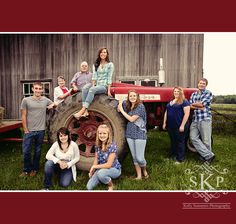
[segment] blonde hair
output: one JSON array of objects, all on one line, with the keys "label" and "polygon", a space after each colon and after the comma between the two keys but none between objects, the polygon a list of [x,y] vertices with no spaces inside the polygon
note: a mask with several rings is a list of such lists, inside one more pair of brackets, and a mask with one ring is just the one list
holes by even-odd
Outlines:
[{"label": "blonde hair", "polygon": [[105,145],[105,150],[107,150],[110,144],[111,146],[112,142],[112,133],[110,128],[105,124],[101,124],[97,129],[96,138],[96,143],[97,147],[101,149],[102,147],[102,143],[103,143],[99,138],[99,130],[102,129],[106,129],[108,133],[108,137],[104,145]]},{"label": "blonde hair", "polygon": [[179,91],[179,96],[177,100],[178,105],[179,104],[182,104],[185,99],[185,97],[184,92],[182,87],[176,86],[175,88],[174,86],[173,93],[172,100],[175,99],[174,93],[175,89],[178,89]]}]

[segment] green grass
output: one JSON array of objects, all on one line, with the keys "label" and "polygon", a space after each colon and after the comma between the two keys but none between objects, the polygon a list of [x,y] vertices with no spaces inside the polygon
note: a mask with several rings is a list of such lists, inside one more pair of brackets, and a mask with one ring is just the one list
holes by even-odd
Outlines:
[{"label": "green grass", "polygon": [[[137,191],[142,190],[189,190],[191,182],[190,181],[190,175],[186,174],[186,170],[190,169],[192,171],[196,170],[197,165],[198,166],[202,167],[202,162],[199,161],[197,154],[188,151],[186,160],[183,164],[175,165],[173,160],[168,159],[169,141],[167,133],[154,130],[148,131],[148,139],[145,156],[148,164],[147,168],[149,172],[150,178],[140,181],[134,180],[135,173],[130,154],[125,159],[122,164],[122,174],[119,179],[113,180],[117,190],[133,190]],[[22,178],[18,177],[22,170],[22,160],[21,143],[2,143],[0,145],[0,190],[39,190],[43,188],[43,170],[45,159],[45,155],[49,147],[48,145],[43,145],[42,152],[40,173],[35,177],[30,177]],[[211,167],[219,171],[228,170],[228,173],[221,175],[214,171],[214,175],[223,176],[224,180],[217,188],[214,178],[209,179],[209,183],[217,190],[236,190],[236,141],[234,135],[214,135],[214,145],[213,149],[217,157],[211,165]],[[78,170],[77,175],[77,182],[72,184],[69,188],[65,189],[59,187],[56,176],[54,179],[54,190],[86,190],[86,184],[88,180],[88,172]],[[194,175],[198,177],[196,183],[200,183],[199,177],[202,171],[195,171]],[[107,189],[105,185],[100,185],[94,190],[105,190]],[[190,188],[194,190],[199,190],[200,188],[199,184],[198,185]]]},{"label": "green grass", "polygon": [[214,111],[215,110],[220,113],[228,115],[226,114],[236,114],[236,104],[212,104],[211,107]]},{"label": "green grass", "polygon": [[212,108],[216,108],[221,110],[225,109],[228,110],[226,109],[231,109],[236,110],[236,104],[212,104],[211,106]]},{"label": "green grass", "polygon": [[212,126],[214,135],[215,134],[222,134],[226,135],[231,134],[236,134],[236,104],[214,104],[212,105],[213,113],[213,121]]}]

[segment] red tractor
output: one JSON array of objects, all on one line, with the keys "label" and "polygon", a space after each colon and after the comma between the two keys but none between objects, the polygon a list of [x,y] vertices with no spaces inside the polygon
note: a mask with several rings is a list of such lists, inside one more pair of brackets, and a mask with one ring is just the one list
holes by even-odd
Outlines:
[{"label": "red tractor", "polygon": [[[76,120],[73,116],[73,114],[79,111],[82,107],[82,98],[80,92],[69,97],[59,105],[55,112],[49,119],[49,131],[50,141],[52,142],[56,140],[56,133],[59,128],[64,126],[69,128],[72,134],[72,138],[79,146],[81,158],[77,166],[80,170],[89,170],[92,164],[94,157],[94,145],[96,138],[96,132],[97,128],[100,124],[105,123],[110,126],[110,127],[113,132],[114,139],[118,147],[118,155],[121,159],[126,152],[125,129],[126,121],[122,115],[117,111],[117,107],[119,100],[125,100],[129,90],[134,89],[140,94],[140,97],[144,104],[147,112],[147,127],[150,128],[157,126],[161,127],[166,104],[169,102],[172,96],[173,88],[163,87],[156,87],[138,86],[130,84],[118,83],[112,83],[111,92],[114,98],[112,98],[104,94],[96,95],[93,102],[89,108],[89,117]],[[191,95],[197,89],[191,88],[185,88],[184,90],[186,98],[189,99]]]}]

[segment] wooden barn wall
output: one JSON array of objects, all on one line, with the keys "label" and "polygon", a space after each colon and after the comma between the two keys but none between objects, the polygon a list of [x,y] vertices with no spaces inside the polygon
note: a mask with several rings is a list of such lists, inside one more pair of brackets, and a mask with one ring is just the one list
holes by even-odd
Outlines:
[{"label": "wooden barn wall", "polygon": [[1,90],[0,105],[6,108],[5,118],[20,118],[20,103],[23,97],[22,80],[52,79],[52,88],[57,86],[57,75],[64,75],[68,86],[71,79],[76,72],[79,71],[80,63],[84,60],[88,61],[91,69],[94,62],[97,56],[98,49],[103,46],[107,47],[109,51],[111,61],[113,61],[115,66],[113,81],[126,80],[135,80],[148,78],[151,79],[158,79],[158,72],[160,68],[160,59],[162,56],[166,77],[166,82],[164,86],[174,86],[179,85],[185,87],[192,87],[196,86],[197,80],[202,77],[203,57],[203,34],[0,34],[0,84]]}]

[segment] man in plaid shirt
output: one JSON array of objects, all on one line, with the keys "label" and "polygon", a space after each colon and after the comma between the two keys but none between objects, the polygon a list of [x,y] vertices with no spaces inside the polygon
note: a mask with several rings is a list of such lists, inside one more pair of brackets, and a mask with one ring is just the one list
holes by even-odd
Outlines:
[{"label": "man in plaid shirt", "polygon": [[191,95],[190,100],[191,109],[195,110],[194,111],[193,118],[190,128],[190,138],[193,145],[203,160],[208,162],[212,162],[215,157],[214,153],[212,151],[211,145],[212,123],[212,118],[210,106],[213,98],[212,94],[209,90],[205,90],[208,83],[208,79],[203,78],[199,80],[198,85],[198,91],[195,92]]}]

